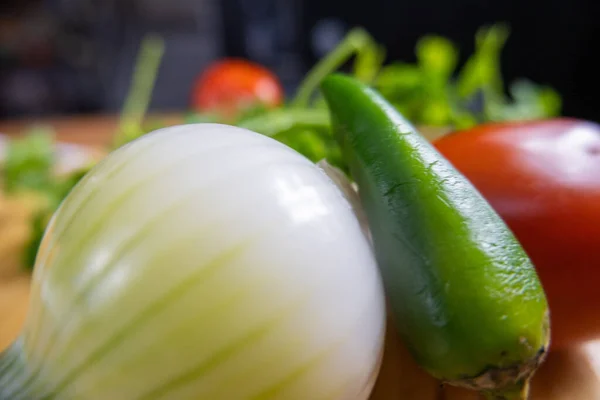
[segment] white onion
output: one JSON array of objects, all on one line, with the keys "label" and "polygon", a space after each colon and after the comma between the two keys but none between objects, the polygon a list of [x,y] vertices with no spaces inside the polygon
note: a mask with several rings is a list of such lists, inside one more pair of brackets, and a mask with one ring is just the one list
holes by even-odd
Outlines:
[{"label": "white onion", "polygon": [[385,328],[384,296],[372,250],[348,201],[330,178],[319,168],[293,150],[272,139],[247,130],[219,124],[200,124],[171,127],[154,132],[110,154],[73,190],[54,217],[44,239],[36,263],[30,313],[23,334],[10,350],[23,370],[0,393],[0,399],[15,389],[11,400],[19,398],[16,389],[26,398],[105,400],[166,399],[210,399],[359,400],[368,398],[378,371]]}]

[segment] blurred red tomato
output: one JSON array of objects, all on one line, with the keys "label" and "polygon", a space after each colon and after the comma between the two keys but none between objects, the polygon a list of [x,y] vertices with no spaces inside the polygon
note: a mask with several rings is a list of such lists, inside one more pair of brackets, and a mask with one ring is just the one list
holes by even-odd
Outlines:
[{"label": "blurred red tomato", "polygon": [[552,347],[567,347],[600,335],[600,125],[573,119],[555,119],[542,121],[483,125],[467,131],[455,133],[438,140],[435,144],[438,150],[473,183],[511,228],[536,266],[550,303],[552,332]]},{"label": "blurred red tomato", "polygon": [[210,65],[199,77],[195,83],[192,94],[192,107],[197,111],[214,112],[228,118],[234,117],[237,113],[247,108],[260,105],[270,108],[280,105],[283,100],[283,90],[277,77],[267,69],[257,64],[241,59],[224,59]]}]

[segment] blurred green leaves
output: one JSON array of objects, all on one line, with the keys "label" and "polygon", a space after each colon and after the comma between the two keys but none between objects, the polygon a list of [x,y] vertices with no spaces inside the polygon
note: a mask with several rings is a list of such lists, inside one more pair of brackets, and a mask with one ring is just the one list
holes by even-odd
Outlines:
[{"label": "blurred green leaves", "polygon": [[475,53],[471,55],[458,75],[456,83],[457,94],[462,98],[467,98],[481,92],[485,95],[496,95],[504,91],[501,70],[500,56],[509,34],[508,25],[499,24],[488,27],[480,28],[476,34],[475,39]]},{"label": "blurred green leaves", "polygon": [[485,122],[548,118],[560,115],[561,109],[561,100],[559,94],[551,88],[537,85],[530,80],[520,79],[510,85],[508,95],[505,91],[501,70],[501,53],[511,32],[506,24],[497,24],[480,28],[475,35],[475,51],[458,71],[459,50],[457,46],[444,37],[432,35],[425,36],[418,41],[415,48],[416,63],[395,62],[382,67],[373,85],[410,120],[417,125],[446,126],[455,129],[463,129]]},{"label": "blurred green leaves", "polygon": [[416,123],[436,126],[447,125],[452,119],[452,97],[449,91],[453,72],[458,60],[458,50],[449,40],[436,36],[426,36],[419,40],[416,47],[417,64],[410,64],[397,62],[384,67],[373,85],[410,120]]},{"label": "blurred green leaves", "polygon": [[9,139],[1,168],[3,190],[8,196],[20,192],[34,192],[40,198],[40,204],[33,216],[31,223],[31,233],[22,255],[25,268],[33,268],[36,254],[49,220],[62,201],[72,189],[87,172],[93,164],[65,175],[58,175],[56,171],[56,163],[57,159],[55,135],[51,129],[43,127],[36,127],[26,132],[22,137]]},{"label": "blurred green leaves", "polygon": [[2,179],[3,189],[7,194],[21,190],[45,191],[50,189],[53,184],[53,180],[52,172],[55,161],[54,148],[54,135],[52,131],[46,128],[40,127],[36,127],[22,137],[12,139],[8,141],[2,166]]},{"label": "blurred green leaves", "polygon": [[[427,35],[418,40],[415,47],[416,62],[394,61],[386,64],[386,49],[379,44],[363,28],[355,28],[328,54],[309,71],[294,97],[285,105],[274,110],[260,109],[251,109],[240,114],[235,121],[224,121],[273,137],[300,152],[313,161],[324,159],[339,168],[345,169],[338,146],[330,135],[327,108],[317,89],[323,78],[351,62],[349,72],[356,78],[371,85],[380,92],[406,117],[418,126],[441,127],[453,130],[465,129],[484,122],[548,118],[561,114],[561,98],[553,89],[522,79],[511,83],[507,93],[501,71],[501,54],[511,32],[505,23],[481,27],[475,34],[474,51],[460,68],[460,48],[450,40],[438,35]],[[186,122],[215,122],[214,116],[200,114],[186,118]]]}]

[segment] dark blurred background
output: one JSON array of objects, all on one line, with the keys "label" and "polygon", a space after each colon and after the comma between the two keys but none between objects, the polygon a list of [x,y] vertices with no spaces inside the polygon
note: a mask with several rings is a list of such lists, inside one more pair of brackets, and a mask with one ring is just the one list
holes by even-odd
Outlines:
[{"label": "dark blurred background", "polygon": [[246,57],[265,65],[278,74],[288,92],[292,91],[310,66],[337,43],[349,28],[361,25],[386,47],[389,59],[414,60],[414,46],[420,36],[431,33],[444,35],[459,45],[463,59],[473,52],[475,32],[481,25],[504,21],[510,24],[511,34],[502,56],[503,73],[507,81],[520,77],[527,77],[538,83],[551,85],[563,95],[563,114],[600,121],[600,84],[597,54],[600,47],[600,7],[595,0],[549,0],[541,2],[473,0],[363,1],[305,0],[0,0],[0,118],[118,111],[121,106],[131,78],[132,68],[141,38],[149,31],[161,33],[166,41],[166,51],[151,106],[152,110],[169,111],[186,109],[192,81],[209,62],[225,55]]}]

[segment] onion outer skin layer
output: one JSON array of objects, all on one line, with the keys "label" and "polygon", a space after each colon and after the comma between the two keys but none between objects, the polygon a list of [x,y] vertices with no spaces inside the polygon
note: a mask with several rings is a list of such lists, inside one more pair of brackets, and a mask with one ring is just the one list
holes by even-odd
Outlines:
[{"label": "onion outer skin layer", "polygon": [[383,290],[370,244],[343,193],[322,170],[298,153],[275,140],[244,129],[218,124],[194,124],[167,128],[146,135],[110,154],[77,185],[61,206],[48,226],[35,266],[29,314],[22,334],[0,359],[0,399],[89,399],[150,399],[367,400],[378,372],[385,332],[385,304]]}]

